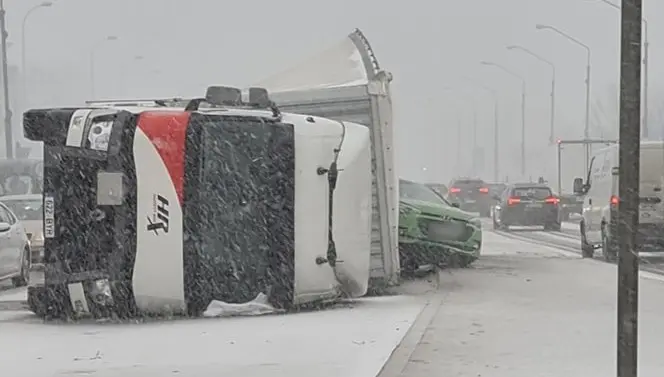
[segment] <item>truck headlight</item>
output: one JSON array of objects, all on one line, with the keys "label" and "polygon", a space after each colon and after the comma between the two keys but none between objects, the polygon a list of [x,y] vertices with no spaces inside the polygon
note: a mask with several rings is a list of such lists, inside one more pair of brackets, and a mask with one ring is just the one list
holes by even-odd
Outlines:
[{"label": "truck headlight", "polygon": [[92,298],[97,304],[104,305],[108,305],[113,304],[113,298],[110,283],[108,279],[101,279],[93,282],[90,294]]},{"label": "truck headlight", "polygon": [[100,121],[92,124],[88,137],[90,144],[90,148],[94,150],[101,151],[107,151],[109,146],[110,137],[113,124],[113,121]]}]

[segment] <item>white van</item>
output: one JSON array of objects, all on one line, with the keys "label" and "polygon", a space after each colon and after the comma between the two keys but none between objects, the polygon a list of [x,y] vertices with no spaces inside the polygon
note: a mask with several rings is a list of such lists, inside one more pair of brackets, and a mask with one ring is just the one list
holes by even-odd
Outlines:
[{"label": "white van", "polygon": [[[582,253],[584,257],[592,257],[596,248],[601,248],[603,257],[608,260],[615,259],[617,252],[614,229],[617,225],[617,212],[619,181],[618,173],[619,157],[619,144],[596,151],[593,155],[585,184],[581,178],[576,178],[574,182],[574,191],[578,194],[585,194],[582,217],[580,224],[581,242]],[[639,194],[640,198],[639,217],[639,231],[637,237],[637,244],[640,251],[664,251],[664,191],[664,142],[660,141],[641,142]]]}]

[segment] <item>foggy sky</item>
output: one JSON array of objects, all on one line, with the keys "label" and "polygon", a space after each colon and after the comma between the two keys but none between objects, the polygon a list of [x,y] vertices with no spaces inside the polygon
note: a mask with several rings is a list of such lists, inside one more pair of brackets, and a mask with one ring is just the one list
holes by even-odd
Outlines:
[{"label": "foggy sky", "polygon": [[[453,175],[468,173],[470,162],[470,99],[478,100],[479,145],[485,149],[484,179],[492,179],[493,113],[491,98],[458,78],[467,75],[500,92],[502,175],[518,173],[520,133],[520,83],[494,68],[478,65],[482,59],[503,64],[527,78],[527,125],[529,174],[553,177],[555,170],[555,149],[548,147],[550,68],[525,54],[505,50],[505,45],[521,44],[557,64],[557,124],[561,138],[577,138],[583,136],[585,50],[551,32],[534,30],[537,23],[554,25],[592,47],[593,136],[599,136],[600,127],[616,130],[616,85],[619,72],[619,11],[594,0],[497,0],[325,1],[297,0],[233,2],[206,0],[57,0],[53,7],[36,10],[28,19],[25,36],[31,106],[72,105],[90,98],[90,49],[111,34],[119,40],[99,45],[95,57],[97,98],[202,95],[206,86],[214,84],[245,86],[277,72],[334,44],[358,26],[368,37],[382,66],[394,74],[393,86],[398,175],[409,179],[447,182]],[[660,20],[664,20],[664,1],[644,0],[644,15],[649,20],[651,133],[659,135],[661,127],[652,121],[661,110],[664,50]],[[20,66],[21,48],[21,26],[25,13],[40,0],[5,0],[10,41],[9,62]],[[456,164],[458,121],[463,127],[462,163]]]}]

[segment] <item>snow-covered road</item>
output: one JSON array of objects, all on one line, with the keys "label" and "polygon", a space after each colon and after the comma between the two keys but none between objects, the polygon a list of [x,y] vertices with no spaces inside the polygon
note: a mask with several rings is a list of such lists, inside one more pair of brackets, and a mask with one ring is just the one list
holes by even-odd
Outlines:
[{"label": "snow-covered road", "polygon": [[[45,324],[15,304],[25,299],[25,290],[0,291],[0,364],[11,376],[48,377],[77,375],[119,377],[176,375],[198,377],[232,375],[276,377],[299,375],[375,377],[389,359],[380,377],[453,376],[553,376],[582,377],[611,375],[615,362],[615,312],[616,266],[595,260],[583,260],[578,253],[578,230],[569,225],[559,233],[535,231],[493,232],[485,225],[483,257],[470,269],[445,271],[438,276],[440,292],[424,295],[416,289],[409,295],[361,299],[350,305],[317,312],[257,317],[181,320],[128,324]],[[659,377],[664,374],[664,360],[659,355],[660,337],[664,337],[664,325],[659,319],[664,310],[659,298],[664,296],[664,276],[651,272],[642,272],[642,377]]]},{"label": "snow-covered road", "polygon": [[[474,268],[443,273],[440,277],[442,303],[427,325],[415,324],[412,329],[421,329],[418,335],[409,334],[396,354],[401,355],[400,359],[392,358],[380,377],[427,377],[432,376],[475,377],[479,376],[506,377],[534,376],[599,377],[615,375],[616,335],[616,301],[617,275],[616,266],[596,260],[582,259],[577,253],[520,240],[489,231],[485,236],[485,244],[492,246]],[[664,375],[664,360],[661,356],[664,333],[664,324],[661,320],[664,309],[664,278],[656,273],[641,272],[640,377],[659,377]]]}]

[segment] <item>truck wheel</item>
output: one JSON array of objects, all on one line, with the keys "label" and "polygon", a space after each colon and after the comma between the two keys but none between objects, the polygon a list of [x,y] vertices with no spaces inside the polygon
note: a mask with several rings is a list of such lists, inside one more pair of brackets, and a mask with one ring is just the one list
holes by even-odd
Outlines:
[{"label": "truck wheel", "polygon": [[617,259],[617,247],[613,238],[602,229],[602,254],[606,262],[615,262]]},{"label": "truck wheel", "polygon": [[592,245],[588,244],[587,240],[586,239],[582,234],[581,239],[581,245],[582,257],[585,258],[593,258],[594,254],[594,249]]},{"label": "truck wheel", "polygon": [[45,287],[41,286],[36,286],[34,287],[28,287],[27,294],[27,301],[29,309],[40,318],[45,318],[47,314],[46,292]]}]

